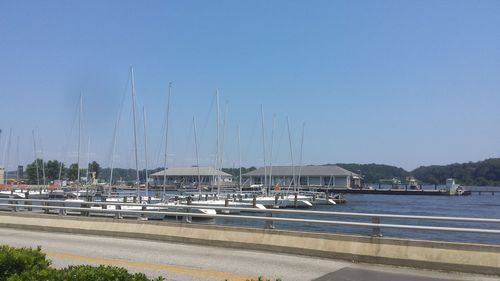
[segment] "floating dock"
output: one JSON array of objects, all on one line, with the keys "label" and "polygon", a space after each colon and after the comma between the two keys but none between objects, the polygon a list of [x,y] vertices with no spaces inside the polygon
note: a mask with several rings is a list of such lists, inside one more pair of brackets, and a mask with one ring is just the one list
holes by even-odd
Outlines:
[{"label": "floating dock", "polygon": [[471,191],[467,190],[460,194],[452,194],[446,190],[426,190],[422,189],[418,190],[408,189],[350,189],[346,188],[340,189],[334,188],[336,189],[330,189],[333,193],[356,194],[368,194],[391,195],[422,195],[445,196],[458,196],[471,195]]}]

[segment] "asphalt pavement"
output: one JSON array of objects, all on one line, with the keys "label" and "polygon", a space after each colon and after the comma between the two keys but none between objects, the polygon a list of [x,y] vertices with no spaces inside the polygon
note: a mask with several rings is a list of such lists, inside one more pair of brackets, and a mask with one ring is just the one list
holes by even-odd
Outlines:
[{"label": "asphalt pavement", "polygon": [[305,281],[309,280],[320,281],[447,281],[453,280],[464,281],[491,281],[500,279],[495,277],[457,273],[449,273],[379,265],[349,263],[351,262],[295,255],[217,247],[123,238],[31,231],[0,228],[0,243],[18,247],[32,247],[41,246],[43,250],[53,262],[53,266],[60,268],[76,264],[86,264],[97,265],[101,264],[118,266],[127,268],[132,272],[143,272],[152,277],[163,276],[169,281],[238,280],[256,279],[259,275],[272,280],[279,278],[284,281]]}]

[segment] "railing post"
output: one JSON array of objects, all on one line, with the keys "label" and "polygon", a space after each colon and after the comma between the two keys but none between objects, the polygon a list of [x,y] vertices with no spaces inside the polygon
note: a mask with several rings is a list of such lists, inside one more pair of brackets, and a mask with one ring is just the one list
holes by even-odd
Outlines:
[{"label": "railing post", "polygon": [[[48,214],[49,213],[49,209],[47,208],[43,208],[45,214]],[[42,206],[43,204],[43,206],[47,206],[50,204],[47,202],[43,202]]]},{"label": "railing post", "polygon": [[[81,216],[90,216],[90,212],[88,211],[81,211]],[[90,208],[90,204],[84,203],[82,205],[81,203],[81,208]]]},{"label": "railing post", "polygon": [[[63,216],[67,214],[66,209],[59,209],[59,214],[57,215],[62,216]],[[62,207],[65,207],[65,203],[63,201],[62,203]]]},{"label": "railing post", "polygon": [[[145,215],[145,214],[141,212],[140,217],[139,215],[138,220],[148,220],[148,219]],[[148,208],[144,205],[142,206],[141,207],[141,211],[146,211],[147,209]]]},{"label": "railing post", "polygon": [[[191,223],[192,221],[192,217],[188,215],[186,215],[182,217],[182,221],[185,223]],[[189,208],[186,208],[186,213],[189,213]]]},{"label": "railing post", "polygon": [[[29,206],[33,204],[32,203],[31,201],[25,201],[25,205]],[[28,211],[32,211],[32,208],[30,207],[27,208]]]},{"label": "railing post", "polygon": [[120,213],[121,209],[121,205],[115,205],[115,210],[119,211],[115,213],[115,219],[122,219],[123,217],[121,211]]},{"label": "railing post", "polygon": [[[185,217],[184,215],[182,219],[183,221],[183,222],[187,223],[191,223],[192,219],[192,217],[187,215]],[[187,205],[191,205],[192,201],[192,200],[191,196],[188,196],[187,199]],[[190,212],[190,208],[186,208],[186,213],[189,213]]]},{"label": "railing post", "polygon": [[299,194],[295,193],[294,198],[294,208],[297,208],[298,206],[298,195]]},{"label": "railing post", "polygon": [[[381,232],[381,228],[378,226],[374,226],[372,229],[372,236],[375,237],[381,237],[383,236]],[[380,224],[380,217],[372,217],[372,223],[375,224]]]},{"label": "railing post", "polygon": [[256,208],[256,197],[254,194],[252,201],[252,207],[255,208]]},{"label": "railing post", "polygon": [[[275,228],[274,223],[272,220],[266,220],[265,223],[264,228],[267,229],[273,229]],[[272,217],[272,213],[270,212],[266,212],[266,217]]]},{"label": "railing post", "polygon": [[[12,212],[16,212],[18,211],[17,206],[12,206]],[[17,205],[18,204],[17,200],[15,201],[9,201],[9,204],[12,204]]]}]

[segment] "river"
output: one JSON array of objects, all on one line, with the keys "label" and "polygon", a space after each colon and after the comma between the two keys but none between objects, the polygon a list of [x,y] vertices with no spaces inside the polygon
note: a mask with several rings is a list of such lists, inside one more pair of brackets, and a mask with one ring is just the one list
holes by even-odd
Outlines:
[{"label": "river", "polygon": [[[333,206],[316,206],[310,210],[366,213],[373,213],[407,215],[487,218],[500,219],[500,192],[495,196],[485,192],[480,195],[474,193],[469,196],[429,196],[379,195],[349,194],[345,196],[347,203]],[[382,229],[382,234],[386,237],[413,238],[418,239],[477,243],[500,244],[500,235],[467,233],[446,232],[391,229]],[[312,224],[275,222],[275,229],[289,229],[301,231],[357,234],[362,235],[371,235],[371,228],[361,227],[354,227]],[[382,219],[380,223],[425,225],[448,227],[468,227],[488,229],[500,229],[500,224],[484,223],[452,222],[411,220]],[[212,223],[243,226],[263,227],[263,222],[249,221],[245,222],[227,219],[218,219]],[[292,216],[298,218],[333,220],[346,220],[346,217],[299,215]],[[352,221],[372,222],[370,219],[348,219]],[[478,189],[468,188],[474,190],[495,190],[482,188]]]}]

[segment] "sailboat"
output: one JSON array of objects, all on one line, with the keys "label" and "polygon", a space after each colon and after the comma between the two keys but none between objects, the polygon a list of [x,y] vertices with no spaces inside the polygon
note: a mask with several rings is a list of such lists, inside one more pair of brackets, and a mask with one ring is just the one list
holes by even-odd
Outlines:
[{"label": "sailboat", "polygon": [[[217,177],[216,181],[217,187],[217,194],[209,198],[206,195],[204,201],[201,192],[201,187],[200,170],[198,152],[197,134],[195,118],[193,116],[193,122],[195,145],[196,158],[198,174],[198,195],[197,200],[193,200],[185,198],[184,197],[184,201],[189,200],[189,204],[194,205],[201,206],[224,207],[251,208],[254,208],[253,203],[243,202],[239,202],[229,198],[221,199],[220,190],[220,183],[221,179],[220,172],[220,168],[222,161],[222,156],[219,156],[220,152],[219,139],[219,101],[218,92],[216,93],[217,119],[217,148],[216,159],[217,167],[216,165]],[[224,210],[219,213],[238,213],[241,211],[233,210]],[[265,209],[263,205],[257,203],[256,208]]]}]

